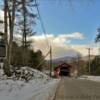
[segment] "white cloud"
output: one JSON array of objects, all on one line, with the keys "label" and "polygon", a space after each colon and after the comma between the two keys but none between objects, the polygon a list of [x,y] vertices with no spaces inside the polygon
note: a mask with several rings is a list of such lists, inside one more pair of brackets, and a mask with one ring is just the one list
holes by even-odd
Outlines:
[{"label": "white cloud", "polygon": [[84,39],[85,38],[83,34],[79,32],[74,32],[76,33],[69,34],[65,34],[59,35],[60,38],[73,39]]},{"label": "white cloud", "polygon": [[[51,43],[52,47],[53,58],[57,58],[67,56],[75,56],[79,53],[84,56],[86,56],[88,53],[88,49],[87,51],[88,45],[77,45],[79,44],[75,45],[71,45],[70,43],[72,39],[84,39],[84,38],[83,34],[77,32],[77,33],[68,34],[64,35],[64,34],[56,36],[52,35],[54,34],[49,34],[46,36],[48,39],[49,43]],[[32,44],[34,49],[36,50],[40,49],[43,53],[45,56],[48,51],[49,51],[49,47],[48,47],[46,42],[48,41],[46,40],[44,35],[37,35],[39,36],[34,36],[30,38],[33,42]],[[98,48],[94,48],[91,50],[91,54],[96,55],[98,52]],[[48,55],[47,60],[49,57]],[[19,35],[18,37],[20,37]]]},{"label": "white cloud", "polygon": [[[52,42],[55,43],[60,43],[58,42],[62,43],[66,43],[64,42],[68,43],[72,41],[70,40],[77,39],[84,39],[85,38],[83,34],[78,32],[74,32],[76,33],[68,34],[63,34],[56,36],[55,36],[52,34],[47,34],[46,37],[47,37],[49,42],[52,43]],[[45,39],[45,36],[43,35],[39,35],[41,36],[34,36],[30,39],[40,40],[43,39],[41,40]]]},{"label": "white cloud", "polygon": [[[86,37],[82,36],[84,35],[78,32],[70,34],[68,34],[64,35],[66,34],[58,35],[59,36],[55,36],[52,34],[48,34],[47,36],[49,43],[51,43],[52,46],[53,58],[57,58],[67,56],[74,56],[78,54],[76,53],[79,53],[83,55],[84,56],[86,56],[88,54],[87,47],[88,49],[88,45],[74,45],[68,44],[72,41],[70,40],[77,39],[83,39]],[[48,53],[49,48],[47,46],[45,37],[42,35],[40,36],[34,36],[32,37],[33,43],[33,47],[36,49],[41,49],[44,55],[46,55],[47,51]],[[94,51],[90,52],[95,55],[96,53],[97,55],[98,50],[97,52],[97,48],[95,49],[92,50]]]}]

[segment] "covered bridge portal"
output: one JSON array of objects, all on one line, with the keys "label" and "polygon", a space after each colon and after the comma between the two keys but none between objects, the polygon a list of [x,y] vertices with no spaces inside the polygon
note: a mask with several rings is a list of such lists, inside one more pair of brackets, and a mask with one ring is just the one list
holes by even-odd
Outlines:
[{"label": "covered bridge portal", "polygon": [[69,64],[65,63],[59,65],[54,69],[54,73],[55,77],[64,76],[71,76],[72,68]]}]

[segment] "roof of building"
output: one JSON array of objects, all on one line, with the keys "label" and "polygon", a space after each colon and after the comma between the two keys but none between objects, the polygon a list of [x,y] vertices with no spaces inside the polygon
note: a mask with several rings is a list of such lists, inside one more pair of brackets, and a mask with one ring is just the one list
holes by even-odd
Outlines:
[{"label": "roof of building", "polygon": [[62,63],[60,64],[56,67],[55,67],[54,71],[55,70],[62,67],[70,67],[71,69],[72,66],[66,63]]}]

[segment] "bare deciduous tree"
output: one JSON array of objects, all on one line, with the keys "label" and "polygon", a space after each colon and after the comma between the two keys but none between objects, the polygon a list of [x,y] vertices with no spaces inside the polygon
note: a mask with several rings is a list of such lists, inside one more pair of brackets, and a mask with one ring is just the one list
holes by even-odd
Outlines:
[{"label": "bare deciduous tree", "polygon": [[[7,74],[9,77],[11,75],[10,70],[11,56],[12,52],[11,54],[12,50],[12,45],[13,37],[14,23],[15,18],[16,4],[16,0],[8,1],[10,0],[4,0],[4,27],[5,41],[6,51],[5,64],[4,68],[5,74]],[[12,5],[11,10],[9,4],[10,2]],[[9,34],[8,36],[8,32],[9,30]]]}]

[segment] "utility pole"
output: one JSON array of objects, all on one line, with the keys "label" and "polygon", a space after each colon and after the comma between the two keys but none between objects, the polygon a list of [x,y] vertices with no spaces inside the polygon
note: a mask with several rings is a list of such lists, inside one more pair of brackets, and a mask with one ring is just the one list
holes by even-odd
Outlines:
[{"label": "utility pole", "polygon": [[79,74],[79,71],[80,67],[79,69],[80,65],[79,67],[80,57],[78,53],[77,56],[77,70]]},{"label": "utility pole", "polygon": [[52,77],[52,48],[50,44],[50,77]]},{"label": "utility pole", "polygon": [[90,58],[91,54],[90,56],[91,50],[91,48],[87,48],[88,50],[88,67],[89,69],[88,70],[90,75],[91,71],[91,66],[90,68],[91,60]]}]

